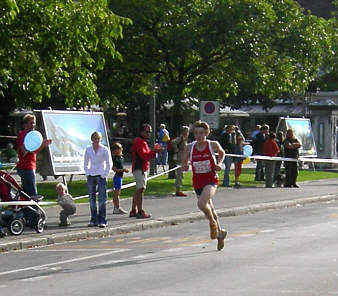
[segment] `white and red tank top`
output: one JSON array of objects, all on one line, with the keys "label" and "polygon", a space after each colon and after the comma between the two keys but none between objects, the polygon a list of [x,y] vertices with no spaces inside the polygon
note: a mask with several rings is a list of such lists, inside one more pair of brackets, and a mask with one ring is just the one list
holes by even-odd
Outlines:
[{"label": "white and red tank top", "polygon": [[212,149],[211,143],[208,139],[203,151],[198,151],[195,145],[196,141],[192,143],[190,154],[190,161],[192,166],[193,178],[193,186],[195,189],[199,189],[209,184],[218,184],[218,176],[215,170],[215,160]]}]

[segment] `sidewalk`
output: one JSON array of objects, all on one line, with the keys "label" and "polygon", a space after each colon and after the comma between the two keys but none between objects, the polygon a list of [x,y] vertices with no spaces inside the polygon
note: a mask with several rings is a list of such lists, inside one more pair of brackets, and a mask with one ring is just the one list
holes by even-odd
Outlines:
[{"label": "sidewalk", "polygon": [[[112,201],[108,202],[107,213],[108,227],[104,229],[87,227],[89,220],[89,204],[77,204],[77,214],[71,217],[71,227],[58,227],[59,221],[58,217],[60,208],[56,206],[45,208],[48,216],[47,223],[48,227],[40,234],[29,228],[25,229],[22,235],[18,236],[9,235],[4,238],[0,239],[0,251],[7,251],[24,249],[39,246],[44,246],[62,242],[104,237],[128,232],[137,231],[205,219],[203,214],[199,211],[196,205],[196,198],[194,192],[189,192],[187,197],[177,197],[172,195],[162,196],[145,196],[144,209],[152,214],[152,219],[140,220],[123,215],[112,215]],[[243,188],[237,189],[219,187],[218,191],[213,200],[218,213],[220,217],[235,216],[267,210],[299,205],[308,203],[338,200],[337,188],[338,184],[338,178],[300,183],[301,188]],[[131,199],[125,199],[121,201],[121,205],[125,210],[130,211]],[[282,211],[277,213],[282,216]]]}]

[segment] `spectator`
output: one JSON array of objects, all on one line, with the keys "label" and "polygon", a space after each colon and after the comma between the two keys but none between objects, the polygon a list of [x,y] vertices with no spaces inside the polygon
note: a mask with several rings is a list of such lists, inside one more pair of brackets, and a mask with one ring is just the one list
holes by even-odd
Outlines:
[{"label": "spectator", "polygon": [[[209,126],[206,122],[198,121],[194,125],[194,130],[195,141],[189,145],[188,145],[184,155],[183,164],[183,170],[189,170],[189,159],[192,166],[193,178],[193,184],[198,200],[198,207],[205,215],[209,221],[210,233],[210,239],[218,239],[217,249],[220,250],[224,247],[224,242],[227,232],[221,228],[217,214],[212,201],[212,198],[215,194],[217,189],[218,179],[216,172],[217,171],[221,170],[221,165],[224,159],[224,151],[221,146],[217,141],[211,141],[206,139],[210,131]],[[213,154],[214,152],[218,153],[216,161]]]},{"label": "spectator", "polygon": [[[271,132],[268,137],[268,138],[264,143],[263,150],[263,154],[266,156],[276,157],[280,150],[276,141],[276,137],[275,133]],[[276,161],[274,160],[265,160],[264,165],[265,163],[265,187],[267,188],[271,188],[273,187],[274,179],[275,167]]]},{"label": "spectator", "polygon": [[56,186],[56,190],[58,194],[57,202],[62,208],[62,209],[59,216],[60,220],[59,226],[67,226],[71,225],[71,223],[69,219],[69,216],[75,214],[76,210],[76,207],[72,197],[67,191],[67,187],[62,183],[58,183]]},{"label": "spectator", "polygon": [[[279,151],[277,155],[279,157],[284,157],[284,148],[283,144],[284,140],[284,136],[282,131],[279,131],[277,134],[276,141],[279,148]],[[274,182],[276,182],[276,185],[277,187],[281,187],[281,183],[282,179],[280,175],[281,165],[282,165],[282,161],[276,161],[275,167],[274,178]]]},{"label": "spectator", "polygon": [[[253,142],[253,144],[254,154],[259,155],[263,155],[263,150],[264,142],[267,140],[269,132],[269,127],[267,124],[263,124],[260,131],[256,136],[256,138]],[[264,174],[263,161],[261,160],[257,160],[256,163],[255,181],[264,181]]]},{"label": "spectator", "polygon": [[252,141],[254,141],[256,137],[256,135],[260,132],[261,126],[262,125],[256,125],[255,130],[251,133],[250,137]]},{"label": "spectator", "polygon": [[238,135],[241,136],[243,139],[244,142],[245,140],[243,133],[241,131],[239,126],[234,126],[234,131],[237,137]]},{"label": "spectator", "polygon": [[[91,219],[88,225],[89,227],[98,226],[101,228],[105,228],[107,226],[106,215],[106,202],[107,198],[106,185],[107,187],[106,179],[112,166],[112,162],[110,153],[107,147],[106,147],[100,143],[102,138],[101,133],[96,131],[91,136],[92,145],[88,146],[86,149],[84,157],[84,167],[85,173],[87,177],[87,185],[90,205]],[[98,200],[99,207],[97,212],[96,195],[97,188],[99,193]]]},{"label": "spectator", "polygon": [[5,150],[2,153],[2,155],[7,162],[13,163],[17,162],[18,158],[17,159],[17,154],[13,147],[13,145],[12,143],[8,143]]},{"label": "spectator", "polygon": [[51,144],[51,140],[45,139],[39,149],[35,151],[31,152],[26,150],[24,144],[24,139],[27,133],[35,129],[36,125],[36,117],[31,114],[26,114],[23,118],[23,129],[18,135],[16,142],[19,160],[16,166],[18,174],[21,178],[22,188],[24,192],[31,196],[37,196],[36,179],[36,154],[42,150],[45,147]]},{"label": "spectator", "polygon": [[135,217],[138,219],[150,218],[152,216],[143,210],[143,203],[144,191],[146,187],[147,181],[147,172],[149,168],[149,160],[155,157],[156,153],[162,152],[162,146],[158,147],[155,144],[155,148],[152,150],[148,147],[147,141],[150,137],[152,132],[152,127],[148,124],[143,124],[140,133],[140,137],[135,138],[132,145],[132,172],[136,182],[136,190],[133,196],[131,209],[129,217]]},{"label": "spectator", "polygon": [[168,131],[166,128],[165,124],[161,124],[160,127],[159,133],[158,142],[162,147],[162,150],[158,154],[157,164],[163,166],[167,164],[168,158],[168,143],[170,139],[170,136]]},{"label": "spectator", "polygon": [[[293,158],[297,159],[299,156],[299,148],[301,148],[301,145],[299,141],[294,136],[293,130],[292,129],[288,129],[286,134],[286,138],[283,143],[285,155],[286,158]],[[285,167],[286,179],[284,187],[292,187],[299,188],[299,185],[296,184],[296,180],[298,175],[298,162],[296,161],[285,161]]]},{"label": "spectator", "polygon": [[[234,160],[235,169],[234,173],[235,179],[235,183],[234,187],[236,188],[240,188],[240,185],[239,178],[241,174],[242,168],[243,158],[238,157],[234,157],[233,162]],[[238,134],[236,137],[236,143],[234,146],[233,152],[234,154],[243,155],[243,148],[244,138],[242,135]]]},{"label": "spectator", "polygon": [[[189,128],[188,126],[184,126],[181,128],[181,132],[180,136],[171,141],[171,145],[173,152],[173,159],[175,163],[176,167],[178,165],[182,166],[182,160],[183,162],[184,152],[187,144],[189,132]],[[182,185],[183,175],[183,171],[182,167],[176,169],[176,178],[175,182],[176,190],[176,196],[188,196],[184,192],[180,191],[180,189]]]},{"label": "spectator", "polygon": [[128,169],[124,169],[123,149],[122,145],[117,142],[113,144],[111,148],[113,157],[112,156],[113,166],[112,170],[116,173],[115,174],[113,178],[113,189],[114,187],[113,196],[113,204],[114,208],[113,210],[113,214],[125,214],[127,213],[124,209],[120,207],[120,198],[119,198],[123,182],[123,174],[124,172],[129,173]]},{"label": "spectator", "polygon": [[[225,128],[225,132],[221,134],[220,140],[219,142],[224,150],[226,154],[232,154],[235,142],[235,130],[233,125],[227,125]],[[224,175],[223,179],[222,186],[226,187],[230,187],[230,172],[232,160],[232,156],[225,156],[224,163],[225,164]]]}]

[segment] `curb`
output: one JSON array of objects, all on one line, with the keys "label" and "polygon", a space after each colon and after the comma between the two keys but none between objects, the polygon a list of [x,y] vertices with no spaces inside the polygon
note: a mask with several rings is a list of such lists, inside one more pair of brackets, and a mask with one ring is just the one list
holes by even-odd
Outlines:
[{"label": "curb", "polygon": [[[103,238],[126,233],[142,231],[146,230],[175,225],[183,223],[198,221],[206,218],[202,212],[194,212],[187,214],[156,218],[156,219],[116,226],[103,229],[92,229],[76,231],[47,235],[43,237],[27,239],[22,239],[15,242],[0,243],[0,252],[6,252],[46,246],[68,242],[73,242],[81,240]],[[261,203],[238,207],[217,209],[216,211],[219,217],[227,217],[244,215],[248,214],[252,214],[263,211],[279,209],[320,202],[325,202],[334,200],[338,200],[338,195],[335,194],[322,196],[296,199]]]}]

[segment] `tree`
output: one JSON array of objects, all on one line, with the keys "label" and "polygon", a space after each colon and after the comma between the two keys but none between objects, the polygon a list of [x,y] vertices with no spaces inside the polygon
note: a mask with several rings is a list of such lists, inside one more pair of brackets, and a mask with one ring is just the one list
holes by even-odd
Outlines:
[{"label": "tree", "polygon": [[29,106],[46,98],[50,98],[52,93],[62,96],[67,106],[79,106],[99,102],[96,84],[96,73],[103,69],[106,57],[121,59],[121,55],[115,48],[115,41],[122,36],[122,25],[130,23],[128,19],[119,17],[110,11],[105,0],[54,0],[46,1],[24,0],[4,0],[0,5],[0,93],[2,101],[12,103],[15,107]]},{"label": "tree", "polygon": [[331,48],[330,39],[327,32],[327,24],[325,20],[306,14],[293,0],[194,0],[150,0],[146,1],[128,0],[110,0],[110,7],[114,13],[132,19],[133,25],[125,29],[124,38],[117,46],[118,51],[124,56],[123,62],[115,61],[104,71],[105,83],[101,81],[103,90],[106,85],[110,85],[111,98],[116,101],[126,102],[127,98],[135,99],[138,93],[148,94],[152,92],[154,81],[159,85],[158,99],[163,102],[174,101],[175,124],[182,122],[182,101],[189,98],[214,99],[225,102],[230,105],[237,106],[245,103],[249,95],[264,101],[270,101],[284,93],[295,92],[303,92],[317,73],[326,52]]},{"label": "tree", "polygon": [[[314,81],[314,85],[321,90],[326,91],[338,91],[338,59],[337,55],[338,47],[338,28],[337,23],[338,25],[337,18],[338,12],[335,10],[332,14],[332,18],[329,20],[332,25],[332,31],[331,31],[333,42],[333,53],[327,57],[321,75]],[[333,3],[335,7],[338,7],[338,0]],[[311,91],[317,91],[315,90],[310,90]]]}]

